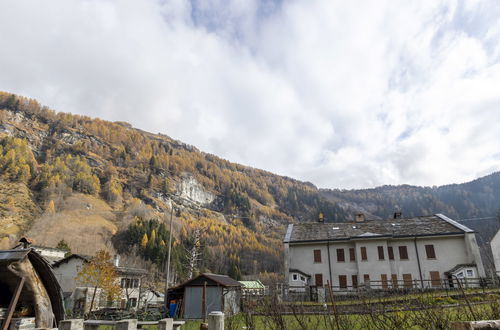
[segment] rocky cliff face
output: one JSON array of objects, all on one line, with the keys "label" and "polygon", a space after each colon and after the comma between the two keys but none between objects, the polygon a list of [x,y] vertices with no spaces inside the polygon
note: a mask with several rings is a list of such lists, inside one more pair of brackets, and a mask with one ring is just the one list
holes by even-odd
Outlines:
[{"label": "rocky cliff face", "polygon": [[187,174],[182,176],[181,181],[177,184],[176,191],[176,195],[191,202],[197,203],[201,206],[208,206],[216,199],[216,195],[208,191],[200,184],[196,180],[193,176]]}]

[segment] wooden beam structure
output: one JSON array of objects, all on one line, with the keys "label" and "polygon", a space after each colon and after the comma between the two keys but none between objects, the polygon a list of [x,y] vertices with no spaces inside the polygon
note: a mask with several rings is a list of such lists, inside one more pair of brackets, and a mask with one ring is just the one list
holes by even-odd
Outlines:
[{"label": "wooden beam structure", "polygon": [[7,316],[2,326],[2,330],[8,330],[10,325],[11,320],[16,307],[23,287],[25,282],[25,278],[21,277],[9,305],[7,313]]}]

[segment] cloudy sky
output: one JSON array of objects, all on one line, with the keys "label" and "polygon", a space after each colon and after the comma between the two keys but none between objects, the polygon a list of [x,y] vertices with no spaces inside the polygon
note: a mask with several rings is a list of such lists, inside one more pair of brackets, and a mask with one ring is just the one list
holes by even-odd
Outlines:
[{"label": "cloudy sky", "polygon": [[163,133],[229,160],[315,183],[319,187],[342,188],[361,188],[387,184],[435,185],[464,182],[500,169],[500,1],[484,1],[377,1],[167,0],[1,0],[0,5],[0,89],[32,97],[56,110],[128,122],[144,130]]}]

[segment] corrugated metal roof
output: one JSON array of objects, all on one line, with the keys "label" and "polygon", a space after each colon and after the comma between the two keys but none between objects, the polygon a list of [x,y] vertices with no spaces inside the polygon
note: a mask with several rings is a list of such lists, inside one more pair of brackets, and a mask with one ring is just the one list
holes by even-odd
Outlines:
[{"label": "corrugated metal roof", "polygon": [[21,260],[25,258],[31,250],[32,249],[16,249],[14,250],[1,250],[0,253],[0,262],[11,262]]},{"label": "corrugated metal roof", "polygon": [[433,215],[402,219],[374,220],[367,220],[363,222],[327,223],[306,223],[294,224],[292,231],[289,237],[289,242],[327,241],[357,239],[373,239],[385,237],[399,237],[422,236],[461,234],[474,231],[448,218],[444,219],[442,215]]},{"label": "corrugated metal roof", "polygon": [[254,281],[239,281],[240,285],[241,283],[243,287],[245,289],[263,289],[266,287],[258,280]]}]

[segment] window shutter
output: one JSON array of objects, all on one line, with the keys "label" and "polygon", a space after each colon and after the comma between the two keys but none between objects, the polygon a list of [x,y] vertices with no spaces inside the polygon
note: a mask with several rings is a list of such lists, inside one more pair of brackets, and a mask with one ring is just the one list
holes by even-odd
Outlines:
[{"label": "window shutter", "polygon": [[349,248],[350,261],[355,261],[355,249],[353,248]]},{"label": "window shutter", "polygon": [[361,247],[361,259],[366,261],[367,259],[367,252],[366,247]]},{"label": "window shutter", "polygon": [[389,260],[394,260],[394,253],[393,248],[394,247],[390,246],[388,248],[388,254]]},{"label": "window shutter", "polygon": [[434,245],[425,245],[426,254],[428,259],[435,259],[436,257],[435,251],[434,249]]},{"label": "window shutter", "polygon": [[321,263],[321,250],[317,249],[318,250],[314,250],[314,263]]},{"label": "window shutter", "polygon": [[344,262],[345,260],[344,249],[338,249],[336,250],[337,254],[337,262]]},{"label": "window shutter", "polygon": [[378,256],[379,260],[383,260],[385,259],[384,255],[384,251],[383,246],[379,246],[377,247],[378,251]]},{"label": "window shutter", "polygon": [[405,246],[399,246],[399,252],[401,261],[402,260],[408,260],[408,254],[407,247]]}]

